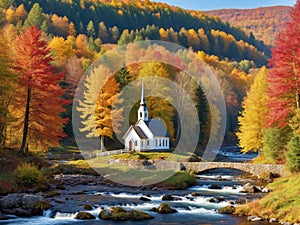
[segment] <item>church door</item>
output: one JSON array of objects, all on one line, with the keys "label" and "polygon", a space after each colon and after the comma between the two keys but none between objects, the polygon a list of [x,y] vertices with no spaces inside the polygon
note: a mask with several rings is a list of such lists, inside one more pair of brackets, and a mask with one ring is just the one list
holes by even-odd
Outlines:
[{"label": "church door", "polygon": [[132,151],[133,147],[133,143],[130,139],[129,144],[129,150]]}]

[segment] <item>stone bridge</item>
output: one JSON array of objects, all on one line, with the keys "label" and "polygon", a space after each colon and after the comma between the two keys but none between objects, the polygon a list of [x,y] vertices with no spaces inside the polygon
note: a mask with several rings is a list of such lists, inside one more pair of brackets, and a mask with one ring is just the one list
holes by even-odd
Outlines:
[{"label": "stone bridge", "polygon": [[180,164],[182,168],[183,166],[185,170],[190,172],[197,173],[203,172],[207,170],[214,169],[223,168],[234,169],[246,172],[254,175],[258,177],[260,177],[265,174],[269,172],[275,175],[279,176],[283,176],[287,175],[287,173],[284,167],[284,165],[262,164],[239,163],[228,162],[185,162]]},{"label": "stone bridge", "polygon": [[288,173],[285,169],[284,165],[268,164],[258,164],[231,162],[181,162],[162,160],[143,160],[121,159],[111,160],[106,163],[113,164],[122,164],[142,170],[177,170],[175,171],[183,170],[194,173],[200,173],[208,170],[215,169],[234,169],[246,172],[254,175],[258,177],[261,177],[266,174],[271,173],[275,175],[280,177],[288,175]]}]

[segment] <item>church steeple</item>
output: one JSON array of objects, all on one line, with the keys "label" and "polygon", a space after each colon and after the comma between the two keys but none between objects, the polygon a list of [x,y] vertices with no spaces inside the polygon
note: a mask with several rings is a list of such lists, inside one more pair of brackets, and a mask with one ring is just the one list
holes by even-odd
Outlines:
[{"label": "church steeple", "polygon": [[141,119],[145,121],[148,121],[148,110],[146,104],[144,92],[144,84],[142,80],[142,84],[141,97],[140,106],[138,112],[138,120],[142,120]]}]

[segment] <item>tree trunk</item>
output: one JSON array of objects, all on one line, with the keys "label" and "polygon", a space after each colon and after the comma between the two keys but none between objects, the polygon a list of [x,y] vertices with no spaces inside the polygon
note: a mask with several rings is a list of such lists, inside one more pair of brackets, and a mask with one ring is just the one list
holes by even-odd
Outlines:
[{"label": "tree trunk", "polygon": [[103,135],[101,136],[100,137],[101,149],[99,150],[104,151],[105,150],[104,141],[104,136]]},{"label": "tree trunk", "polygon": [[30,106],[31,94],[31,90],[29,87],[27,90],[27,97],[26,106],[24,122],[23,133],[22,143],[20,149],[19,148],[19,153],[20,155],[24,155],[27,147],[27,138],[28,134],[29,120]]}]

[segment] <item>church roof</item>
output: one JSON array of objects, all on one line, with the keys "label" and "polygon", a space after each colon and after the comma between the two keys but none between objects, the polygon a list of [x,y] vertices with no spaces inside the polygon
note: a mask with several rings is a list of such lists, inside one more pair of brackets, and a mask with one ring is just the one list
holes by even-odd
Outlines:
[{"label": "church roof", "polygon": [[168,133],[166,128],[164,124],[161,119],[157,118],[153,119],[152,119],[147,122],[147,125],[150,130],[153,134],[154,136],[163,137],[169,137],[169,133]]},{"label": "church roof", "polygon": [[141,139],[148,139],[148,138],[144,133],[141,128],[135,125],[134,127],[133,125],[133,128],[138,135]]}]

